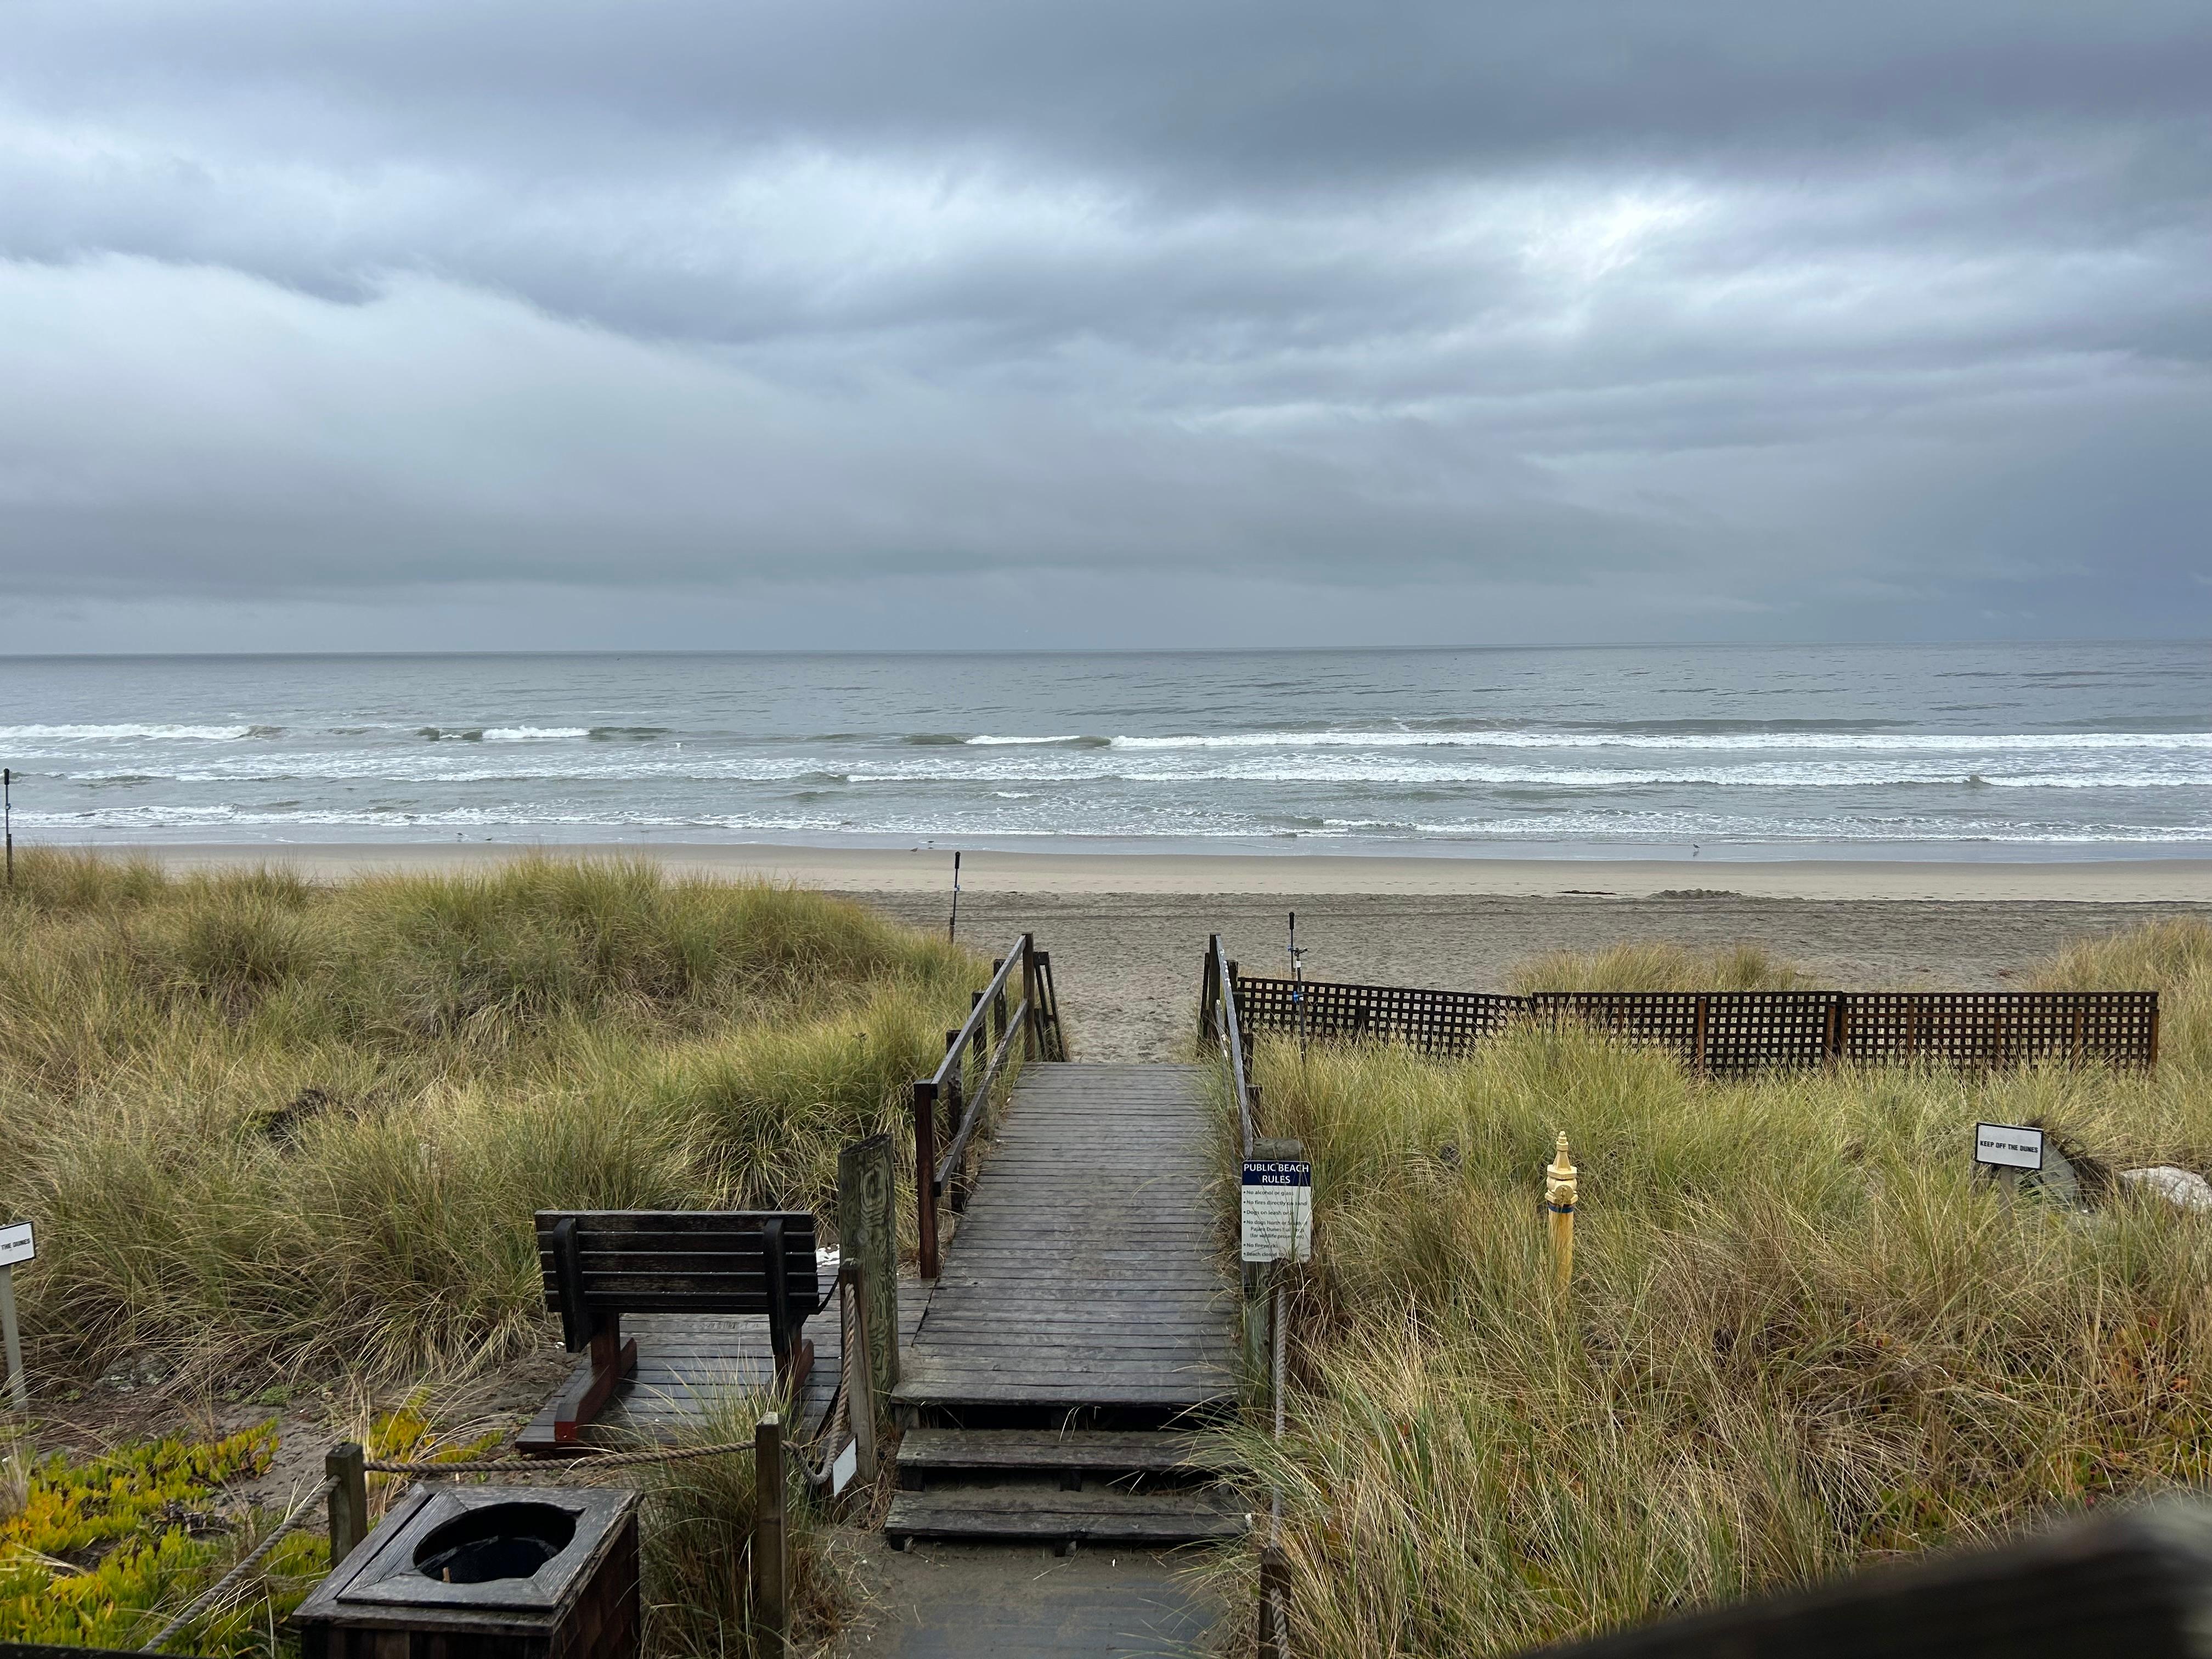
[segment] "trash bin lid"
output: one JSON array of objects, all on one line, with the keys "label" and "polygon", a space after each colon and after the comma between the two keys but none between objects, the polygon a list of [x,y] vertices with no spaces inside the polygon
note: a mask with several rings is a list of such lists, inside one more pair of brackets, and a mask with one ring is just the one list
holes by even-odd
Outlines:
[{"label": "trash bin lid", "polygon": [[544,1613],[555,1612],[581,1595],[589,1566],[638,1503],[635,1493],[602,1489],[495,1486],[437,1489],[420,1486],[301,1608],[301,1616],[343,1618],[347,1607],[411,1607]]}]

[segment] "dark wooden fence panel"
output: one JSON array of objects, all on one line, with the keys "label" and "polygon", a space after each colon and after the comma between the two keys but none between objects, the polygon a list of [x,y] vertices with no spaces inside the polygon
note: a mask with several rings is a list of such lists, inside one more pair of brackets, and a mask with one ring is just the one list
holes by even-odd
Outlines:
[{"label": "dark wooden fence panel", "polygon": [[[1927,1062],[1978,1069],[2058,1060],[2151,1067],[2157,1058],[2158,1006],[2156,992],[1842,992],[1831,990],[1540,993],[1528,997],[1308,981],[1295,988],[1304,998],[1304,1035],[1313,1040],[1362,1039],[1402,1042],[1431,1054],[1460,1054],[1519,1019],[1583,1024],[1630,1041],[1664,1047],[1692,1067],[1724,1076],[1842,1061],[1870,1064]],[[1300,1018],[1290,980],[1238,975],[1236,989],[1246,1032],[1299,1036]]]},{"label": "dark wooden fence panel", "polygon": [[1868,1062],[1929,1060],[1976,1067],[2057,1060],[2101,1060],[2145,1066],[2155,1059],[2157,1005],[2154,992],[2006,992],[2002,993],[1861,993],[1848,997],[1844,1057]]},{"label": "dark wooden fence panel", "polygon": [[1239,1012],[1247,1031],[1273,1030],[1292,1036],[1299,1034],[1299,1014],[1293,991],[1304,997],[1304,1032],[1313,1040],[1367,1038],[1405,1042],[1430,1054],[1456,1054],[1527,1013],[1524,1000],[1510,996],[1396,988],[1239,976],[1235,981]]}]

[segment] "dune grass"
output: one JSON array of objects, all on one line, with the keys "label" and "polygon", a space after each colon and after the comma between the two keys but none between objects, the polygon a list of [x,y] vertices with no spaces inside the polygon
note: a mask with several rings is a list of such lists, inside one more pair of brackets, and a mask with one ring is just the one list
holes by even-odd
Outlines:
[{"label": "dune grass", "polygon": [[[2094,1212],[2074,1212],[1974,1180],[1967,1138],[1977,1117],[2039,1124],[2105,1170],[2162,1162],[2212,1170],[2212,929],[2173,921],[2069,952],[2042,975],[2051,987],[2157,987],[2164,994],[2165,1060],[2155,1077],[2057,1068],[1983,1077],[1907,1067],[1700,1081],[1668,1058],[1577,1031],[1522,1030],[1459,1062],[1429,1061],[1396,1047],[1261,1048],[1267,1132],[1300,1137],[1316,1164],[1316,1259],[1297,1289],[1291,1435],[1279,1451],[1254,1435],[1240,1449],[1284,1488],[1302,1654],[1496,1654],[1843,1571],[1873,1558],[2003,1534],[2048,1512],[2212,1475],[2212,1220],[2109,1182]],[[1554,1133],[1569,1133],[1582,1176],[1574,1282],[1565,1298],[1553,1291],[1536,1206]],[[1547,986],[1618,982],[1626,952],[1531,969]]]},{"label": "dune grass", "polygon": [[1666,942],[1636,942],[1620,945],[1595,953],[1556,952],[1537,957],[1509,970],[1508,990],[1517,995],[1565,991],[1772,990],[1802,988],[1814,982],[1805,975],[1775,958],[1761,946],[1746,943],[1704,951]]},{"label": "dune grass", "polygon": [[901,1085],[931,1067],[983,973],[976,959],[836,898],[764,885],[672,880],[650,864],[524,860],[491,872],[310,884],[277,871],[172,878],[146,866],[39,851],[19,857],[17,886],[0,895],[0,1111],[10,1155],[0,1163],[0,1212],[40,1223],[40,1261],[17,1279],[36,1365],[70,1373],[144,1354],[204,1377],[338,1369],[396,1382],[492,1360],[538,1339],[544,1325],[529,1217],[538,1207],[791,1206],[834,1216],[835,1155],[843,1141],[898,1126]]}]

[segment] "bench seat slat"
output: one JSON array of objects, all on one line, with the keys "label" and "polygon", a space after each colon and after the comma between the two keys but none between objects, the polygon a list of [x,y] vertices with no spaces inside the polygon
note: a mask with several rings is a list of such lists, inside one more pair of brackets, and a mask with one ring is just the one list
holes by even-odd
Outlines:
[{"label": "bench seat slat", "polygon": [[[614,1307],[625,1297],[738,1297],[758,1302],[768,1298],[768,1280],[763,1274],[584,1274],[584,1299],[596,1307]],[[811,1309],[822,1299],[814,1274],[793,1274],[783,1283],[785,1299],[798,1308],[803,1302]],[[560,1290],[560,1281],[546,1278],[546,1295]]]},{"label": "bench seat slat", "polygon": [[[681,1250],[761,1248],[763,1233],[760,1228],[732,1226],[709,1230],[658,1231],[636,1229],[601,1230],[583,1218],[579,1221],[579,1241],[580,1248],[619,1250]],[[785,1233],[787,1247],[801,1250],[815,1248],[814,1232],[787,1227]],[[541,1249],[551,1248],[551,1230],[541,1228],[538,1236]]]},{"label": "bench seat slat", "polygon": [[747,1212],[617,1211],[584,1212],[537,1212],[535,1221],[540,1237],[549,1237],[557,1222],[573,1216],[580,1221],[580,1231],[600,1234],[665,1233],[691,1234],[724,1231],[748,1231],[757,1236],[768,1220],[782,1218],[787,1238],[794,1243],[812,1241],[816,1219],[805,1212]]},{"label": "bench seat slat", "polygon": [[[586,1296],[586,1308],[599,1313],[691,1312],[738,1315],[767,1313],[766,1297],[757,1297],[746,1301],[720,1294],[638,1292],[601,1302]],[[790,1309],[794,1313],[813,1313],[816,1303],[810,1298],[803,1305],[794,1297]]]},{"label": "bench seat slat", "polygon": [[[576,1254],[587,1274],[762,1274],[769,1269],[762,1249],[581,1249]],[[544,1272],[553,1272],[553,1251],[540,1249],[537,1262]]]}]

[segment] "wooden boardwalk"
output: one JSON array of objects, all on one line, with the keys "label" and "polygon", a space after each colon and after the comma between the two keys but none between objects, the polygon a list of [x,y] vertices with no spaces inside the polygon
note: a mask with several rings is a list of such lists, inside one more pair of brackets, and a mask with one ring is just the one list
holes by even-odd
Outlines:
[{"label": "wooden boardwalk", "polygon": [[1206,1068],[1194,1066],[1031,1062],[1020,1074],[904,1360],[895,1401],[909,1421],[951,1425],[1023,1414],[1158,1423],[1228,1401],[1235,1389],[1237,1290],[1221,1267],[1217,1214],[1206,1191],[1215,1175]]},{"label": "wooden boardwalk", "polygon": [[[586,1448],[617,1448],[638,1442],[670,1442],[698,1431],[720,1403],[734,1395],[768,1389],[774,1378],[774,1361],[764,1318],[678,1313],[635,1314],[623,1320],[623,1333],[635,1337],[640,1352],[637,1371],[580,1436]],[[796,1423],[801,1438],[817,1433],[833,1407],[842,1359],[838,1304],[834,1298],[821,1316],[807,1323],[805,1335],[817,1346],[814,1365],[800,1393]],[[912,1340],[927,1289],[915,1281],[902,1280],[900,1286],[901,1340]],[[555,1406],[550,1400],[520,1436],[523,1445],[550,1445]],[[589,1373],[588,1356],[578,1358],[574,1376]]]}]

